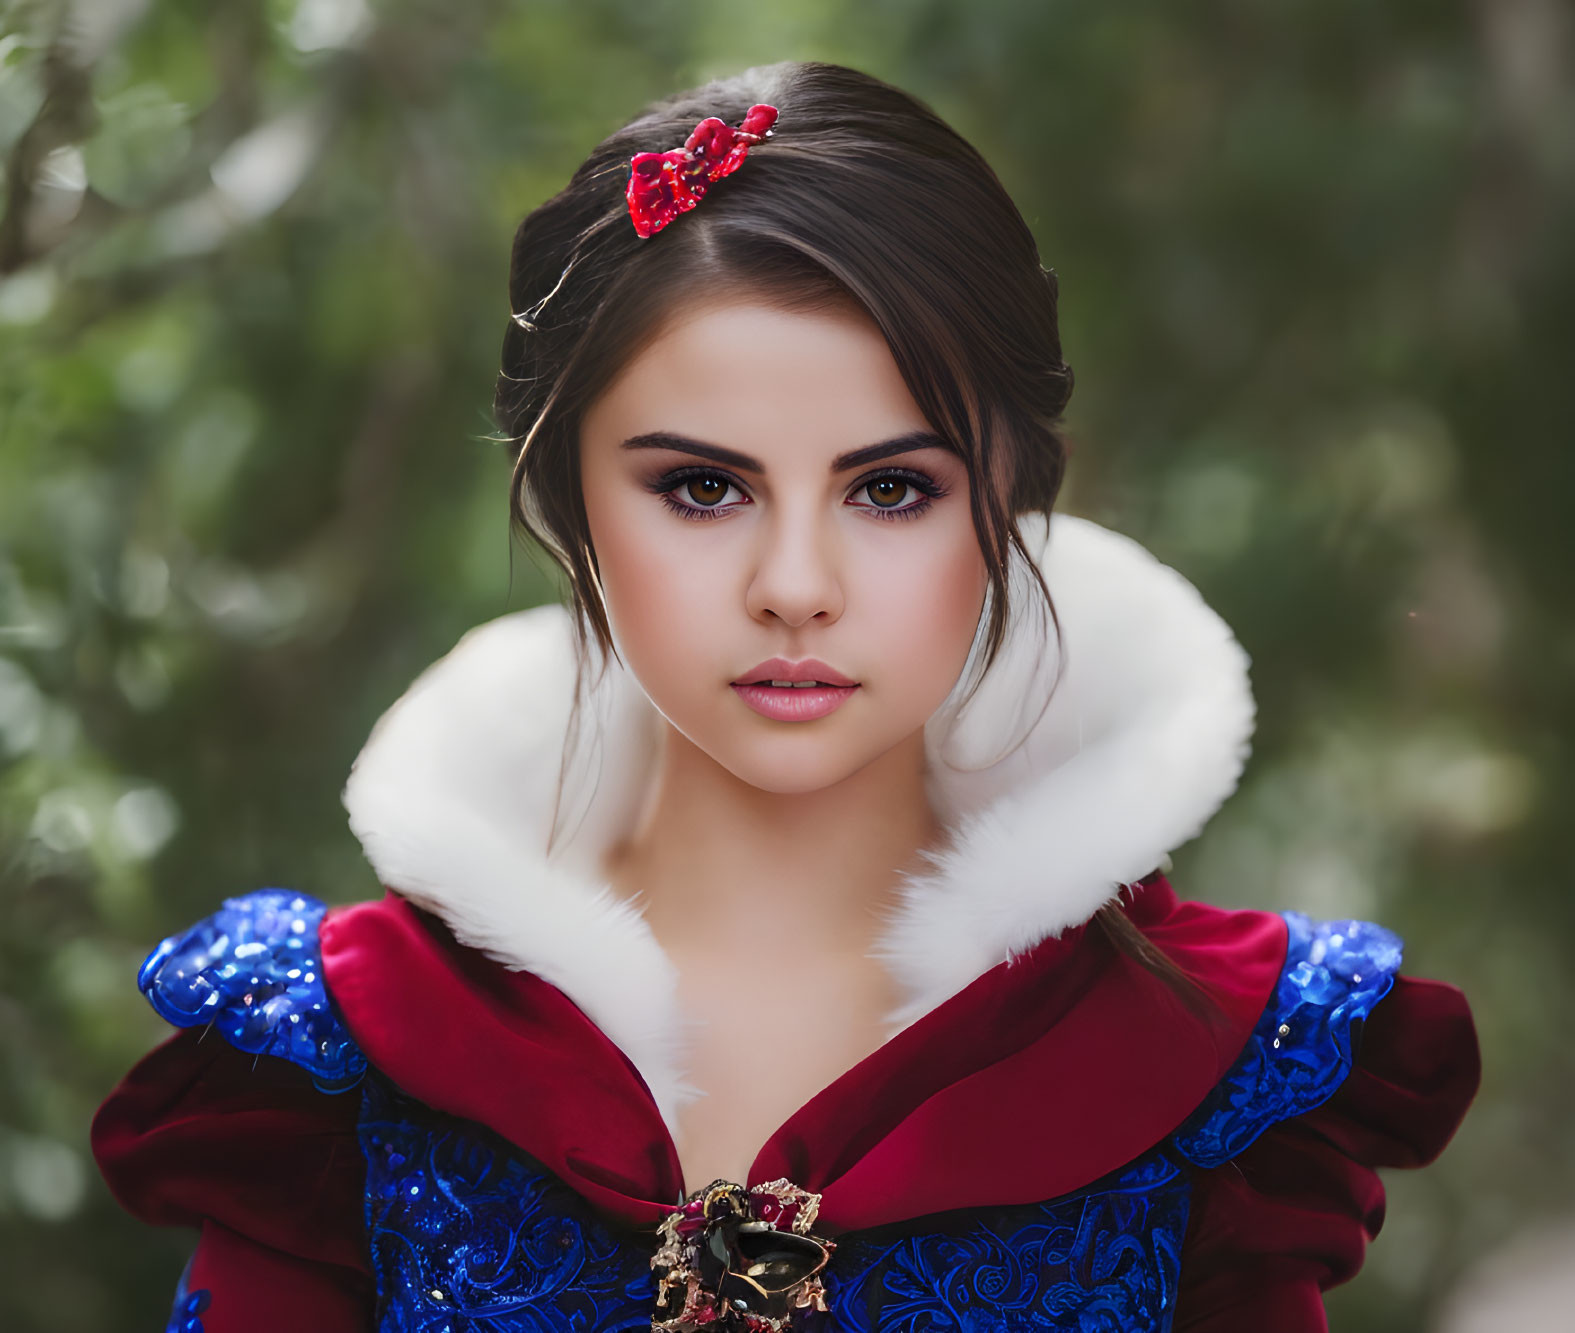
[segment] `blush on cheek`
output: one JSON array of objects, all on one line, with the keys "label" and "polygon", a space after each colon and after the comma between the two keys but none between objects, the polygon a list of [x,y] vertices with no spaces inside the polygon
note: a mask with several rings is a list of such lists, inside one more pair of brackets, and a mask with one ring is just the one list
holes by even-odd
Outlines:
[{"label": "blush on cheek", "polygon": [[868,697],[893,717],[904,717],[906,726],[919,727],[944,701],[964,669],[982,611],[987,575],[970,527],[966,542],[935,552],[937,558],[913,560],[869,584],[861,601],[858,640],[868,646],[873,689]]},{"label": "blush on cheek", "polygon": [[887,621],[890,631],[931,656],[945,659],[955,655],[956,641],[962,639],[961,653],[966,654],[982,608],[988,576],[969,529],[967,544],[958,543],[959,549],[939,549],[930,559],[914,558],[889,568],[878,614]]},{"label": "blush on cheek", "polygon": [[622,553],[612,570],[603,561],[603,578],[610,602],[615,595],[621,615],[655,633],[679,633],[735,614],[742,595],[728,583],[729,562],[714,555],[707,559],[703,552],[687,552],[657,543]]},{"label": "blush on cheek", "polygon": [[602,586],[614,620],[633,629],[688,601],[692,590],[682,543],[674,543],[668,519],[656,504],[630,481],[620,478],[605,488],[609,493],[598,496],[594,511],[587,505]]},{"label": "blush on cheek", "polygon": [[609,614],[624,659],[658,707],[676,723],[686,709],[684,700],[702,697],[708,689],[721,687],[729,667],[737,664],[741,591],[726,585],[728,563],[705,558],[668,534],[652,534],[647,542],[635,536],[638,523],[622,528],[607,556],[598,551]]}]

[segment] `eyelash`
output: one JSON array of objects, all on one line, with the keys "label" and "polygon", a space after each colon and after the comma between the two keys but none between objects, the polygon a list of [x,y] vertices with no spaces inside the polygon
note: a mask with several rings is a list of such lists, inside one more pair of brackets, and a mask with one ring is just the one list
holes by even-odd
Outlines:
[{"label": "eyelash", "polygon": [[[674,494],[684,483],[701,478],[716,478],[743,490],[742,486],[728,473],[711,468],[691,468],[673,470],[649,483],[649,488],[658,495],[667,508],[685,520],[705,521],[721,517],[736,507],[738,503],[710,506],[690,505],[674,498]],[[896,479],[919,491],[922,498],[914,503],[894,510],[872,505],[854,506],[872,513],[881,521],[904,520],[917,517],[931,508],[934,500],[945,495],[947,490],[925,474],[901,468],[892,468],[873,474],[860,482],[854,491],[860,490],[881,480]]]}]

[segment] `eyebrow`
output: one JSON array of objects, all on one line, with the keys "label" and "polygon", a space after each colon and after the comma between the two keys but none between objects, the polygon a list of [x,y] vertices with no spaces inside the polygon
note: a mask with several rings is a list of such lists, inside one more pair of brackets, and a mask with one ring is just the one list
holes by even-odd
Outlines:
[{"label": "eyebrow", "polygon": [[[766,470],[761,463],[744,453],[670,432],[659,431],[633,436],[622,443],[622,449],[669,449],[689,453],[744,471],[762,473]],[[947,440],[936,433],[920,430],[837,455],[832,464],[833,472],[847,471],[890,456],[928,448],[938,448],[955,455],[960,452]]]}]

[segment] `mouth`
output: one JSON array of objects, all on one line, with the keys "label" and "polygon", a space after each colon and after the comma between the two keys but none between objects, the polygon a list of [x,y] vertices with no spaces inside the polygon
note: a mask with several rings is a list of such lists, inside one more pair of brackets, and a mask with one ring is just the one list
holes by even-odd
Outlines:
[{"label": "mouth", "polygon": [[783,689],[813,689],[836,688],[852,688],[852,686],[841,686],[828,681],[809,680],[801,681],[782,680],[761,678],[753,680],[741,680],[733,683],[740,685],[762,686]]}]

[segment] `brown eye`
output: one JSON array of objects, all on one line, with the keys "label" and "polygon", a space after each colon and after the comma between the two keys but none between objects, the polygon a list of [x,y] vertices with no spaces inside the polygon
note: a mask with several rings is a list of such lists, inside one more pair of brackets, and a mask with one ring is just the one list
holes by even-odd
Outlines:
[{"label": "brown eye", "polygon": [[730,483],[719,477],[702,477],[687,482],[685,488],[692,499],[701,505],[710,506],[718,504],[726,493]]},{"label": "brown eye", "polygon": [[[922,515],[932,507],[935,498],[946,494],[946,488],[927,476],[904,469],[889,469],[860,483],[848,502],[856,508],[864,509],[874,517],[884,520],[911,519]],[[869,498],[868,503],[856,497],[866,494]]]},{"label": "brown eye", "polygon": [[898,507],[910,488],[910,484],[896,477],[885,477],[868,483],[866,489],[877,507],[884,508]]},{"label": "brown eye", "polygon": [[[686,520],[708,520],[724,518],[752,503],[741,484],[726,473],[700,468],[683,468],[666,473],[645,483],[669,511]],[[727,498],[731,493],[736,496],[730,502]]]}]

